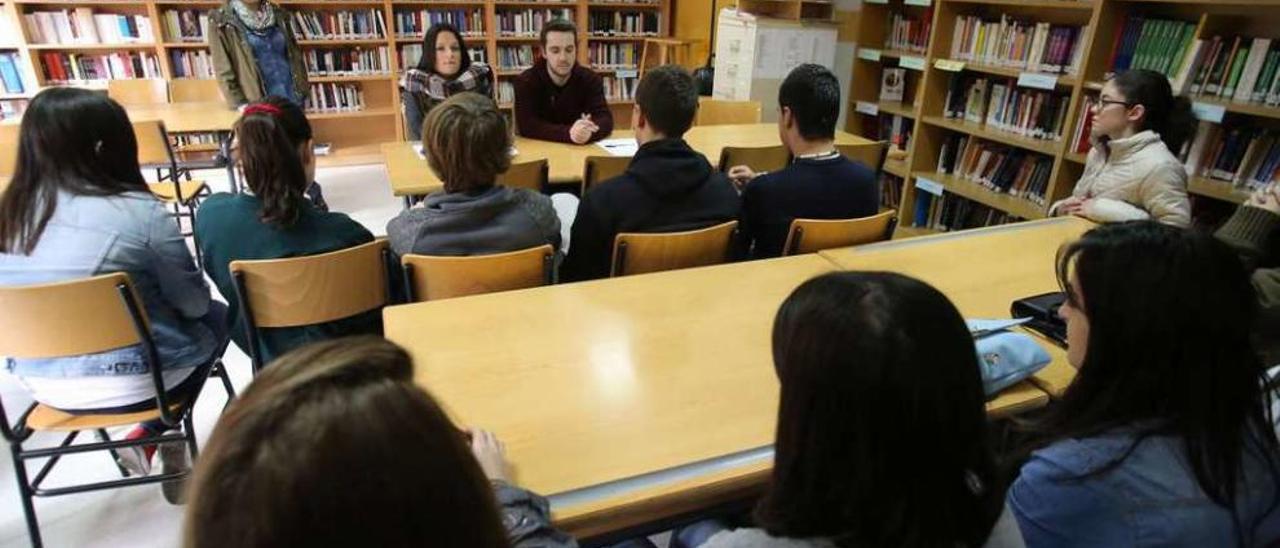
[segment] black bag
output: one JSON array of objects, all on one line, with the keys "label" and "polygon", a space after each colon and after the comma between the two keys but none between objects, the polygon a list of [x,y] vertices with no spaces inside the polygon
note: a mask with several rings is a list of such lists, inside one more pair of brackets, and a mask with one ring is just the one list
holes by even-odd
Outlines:
[{"label": "black bag", "polygon": [[1058,310],[1064,303],[1066,299],[1065,292],[1053,292],[1020,299],[1012,303],[1011,314],[1013,318],[1032,318],[1025,326],[1045,336],[1063,348],[1067,347],[1066,324],[1058,315]]}]

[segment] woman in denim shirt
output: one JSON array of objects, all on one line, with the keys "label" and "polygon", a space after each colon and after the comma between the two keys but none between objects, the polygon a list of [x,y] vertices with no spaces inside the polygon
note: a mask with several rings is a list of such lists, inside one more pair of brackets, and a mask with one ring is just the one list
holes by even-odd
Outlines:
[{"label": "woman in denim shirt", "polygon": [[[127,272],[145,308],[162,365],[165,388],[179,397],[200,384],[212,360],[225,347],[224,306],[211,302],[209,290],[170,214],[150,193],[137,164],[137,144],[127,114],[117,103],[96,92],[71,88],[50,88],[35,96],[22,121],[16,170],[8,189],[0,199],[0,285],[42,284],[115,272]],[[8,359],[7,368],[41,403],[70,412],[132,412],[154,407],[154,386],[137,345],[102,353],[55,359]],[[162,433],[164,426],[158,422],[140,426],[129,438]],[[137,473],[149,472],[149,460],[125,461]]]},{"label": "woman in denim shirt", "polygon": [[1269,421],[1270,396],[1263,389],[1263,368],[1249,342],[1255,298],[1244,269],[1232,250],[1207,235],[1145,221],[1105,226],[1092,230],[1061,253],[1056,270],[1069,299],[1060,312],[1068,324],[1069,362],[1079,368],[1075,381],[1044,417],[1034,423],[1034,449],[1007,497],[1029,547],[1085,546],[1096,547],[1166,546],[1183,547],[1271,546],[1280,541],[1280,447]]}]

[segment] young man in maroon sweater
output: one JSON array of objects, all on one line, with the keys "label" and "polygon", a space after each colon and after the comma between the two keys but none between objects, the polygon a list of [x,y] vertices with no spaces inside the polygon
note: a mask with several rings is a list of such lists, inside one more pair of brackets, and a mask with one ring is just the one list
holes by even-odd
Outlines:
[{"label": "young man in maroon sweater", "polygon": [[517,130],[521,136],[537,139],[577,144],[584,144],[608,137],[613,128],[612,114],[604,96],[602,79],[592,71],[577,64],[576,27],[571,21],[558,19],[546,23],[541,32],[542,58],[515,80],[515,107]]}]

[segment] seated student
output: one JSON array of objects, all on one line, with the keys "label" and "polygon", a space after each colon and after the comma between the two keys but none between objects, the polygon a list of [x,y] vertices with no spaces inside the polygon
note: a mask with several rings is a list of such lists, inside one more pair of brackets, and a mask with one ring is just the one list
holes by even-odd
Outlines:
[{"label": "seated student", "polygon": [[454,94],[469,91],[493,97],[493,73],[485,63],[471,61],[464,39],[452,24],[442,22],[432,25],[425,35],[422,45],[423,54],[415,68],[410,68],[402,75],[399,83],[406,129],[412,141],[421,141],[424,117],[433,108]]},{"label": "seated student", "polygon": [[[249,347],[229,265],[232,261],[274,259],[313,255],[344,249],[372,241],[374,236],[368,230],[344,214],[322,211],[306,200],[303,194],[314,171],[315,158],[309,145],[297,146],[286,128],[307,123],[300,108],[286,101],[249,104],[233,129],[237,156],[249,193],[238,194],[218,193],[203,201],[195,225],[196,240],[201,249],[208,274],[230,306],[226,322],[237,345],[248,353]],[[265,328],[260,330],[259,350],[263,365],[277,356],[307,342],[358,333],[381,334],[381,314],[376,311],[324,324],[286,328]]]},{"label": "seated student", "polygon": [[666,65],[649,70],[638,84],[632,116],[632,126],[640,147],[623,175],[605,181],[588,191],[581,201],[571,231],[570,250],[561,269],[561,278],[567,282],[609,277],[614,239],[619,232],[671,232],[702,228],[736,219],[739,209],[739,198],[728,178],[715,170],[703,155],[691,149],[682,137],[692,124],[698,107],[696,86],[689,72],[677,65]]},{"label": "seated student", "polygon": [[323,196],[321,187],[316,181],[316,167],[313,130],[306,116],[298,105],[280,96],[267,96],[260,103],[273,106],[283,111],[284,115],[276,118],[298,152],[306,169],[306,180],[309,181],[305,194],[308,201],[322,212],[329,212],[328,205]]},{"label": "seated student", "polygon": [[1187,172],[1176,156],[1196,125],[1187,99],[1173,95],[1168,79],[1163,74],[1148,70],[1131,70],[1119,74],[1106,83],[1100,93],[1100,100],[1093,108],[1094,120],[1091,132],[1094,145],[1088,156],[1084,172],[1070,197],[1053,204],[1051,212],[1063,215],[1079,215],[1098,222],[1116,222],[1150,219],[1183,228],[1190,223],[1190,205],[1187,193]]},{"label": "seated student", "polygon": [[1057,275],[1069,298],[1060,313],[1067,323],[1068,361],[1079,370],[1071,386],[1033,427],[1033,450],[1007,496],[1028,546],[1160,546],[1164,547],[1273,546],[1280,541],[1280,446],[1268,421],[1270,395],[1263,390],[1262,367],[1248,340],[1256,300],[1242,265],[1229,248],[1208,235],[1145,221],[1104,226],[1090,231],[1058,255]]},{"label": "seated student", "polygon": [[1268,366],[1280,365],[1280,250],[1271,244],[1280,232],[1280,187],[1271,185],[1254,193],[1215,234],[1218,239],[1234,247],[1251,273],[1251,279],[1259,300],[1259,317],[1254,329],[1254,341]]},{"label": "seated student", "polygon": [[404,350],[378,337],[355,337],[312,344],[287,354],[262,373],[221,416],[196,467],[185,523],[184,546],[192,548],[303,546],[468,547],[574,547],[577,542],[551,526],[548,501],[510,483],[502,444],[490,433],[478,429],[459,430],[432,397],[413,382],[413,363]]},{"label": "seated student", "polygon": [[702,546],[707,548],[877,546],[910,547],[1022,547],[1021,537],[1004,504],[1004,493],[989,444],[984,395],[972,338],[959,312],[941,292],[915,279],[892,273],[843,272],[823,275],[801,284],[779,308],[772,331],[774,364],[781,386],[772,478],[753,515],[758,527],[718,533]]},{"label": "seated student", "polygon": [[[105,96],[85,89],[58,87],[44,89],[33,99],[21,122],[16,169],[6,191],[0,197],[0,285],[43,284],[117,272],[128,273],[148,317],[163,373],[164,386],[171,399],[191,396],[203,383],[213,359],[221,355],[226,343],[225,306],[211,301],[209,290],[167,208],[151,194],[139,168],[136,138],[124,108]],[[54,359],[8,359],[7,368],[38,402],[72,413],[127,413],[155,407],[155,386],[139,345],[101,353]],[[121,451],[121,462],[133,475],[149,474],[152,448]],[[166,474],[185,467],[185,451],[180,444],[166,444],[161,455]],[[159,421],[139,425],[126,439],[137,439],[162,434],[166,427]]]},{"label": "seated student", "polygon": [[871,216],[877,213],[879,204],[879,187],[876,173],[867,166],[847,160],[835,147],[834,137],[841,106],[839,82],[829,70],[819,65],[805,64],[792,70],[779,89],[779,132],[781,139],[794,158],[793,163],[781,171],[758,175],[746,166],[734,166],[728,175],[739,186],[744,185],[739,229],[751,258],[777,257],[782,254],[792,220],[796,218],[841,219]]},{"label": "seated student", "polygon": [[524,71],[514,82],[516,127],[520,135],[536,139],[577,144],[583,144],[606,138],[613,130],[612,113],[604,96],[602,78],[591,70],[577,64],[577,27],[569,20],[557,19],[546,23],[541,30],[540,39],[542,55],[531,68]]},{"label": "seated student", "polygon": [[415,254],[462,256],[507,252],[548,244],[559,247],[560,223],[549,198],[533,190],[511,188],[496,184],[496,177],[509,168],[511,138],[506,119],[498,110],[493,100],[477,94],[460,94],[450,98],[429,113],[424,125],[424,151],[431,168],[444,184],[444,191],[431,194],[414,207],[403,211],[388,223],[387,232],[392,250],[398,255]]}]

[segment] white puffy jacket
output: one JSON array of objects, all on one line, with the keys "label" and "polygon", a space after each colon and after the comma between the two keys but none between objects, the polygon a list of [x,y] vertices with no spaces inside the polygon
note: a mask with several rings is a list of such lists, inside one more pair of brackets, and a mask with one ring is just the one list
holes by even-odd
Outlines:
[{"label": "white puffy jacket", "polygon": [[[1169,150],[1157,133],[1147,130],[1126,138],[1113,140],[1105,145],[1096,144],[1089,153],[1083,175],[1075,186],[1073,197],[1089,199],[1081,215],[1098,222],[1117,222],[1151,219],[1170,225],[1184,227],[1190,224],[1190,205],[1187,193],[1187,174],[1185,168]],[[1056,211],[1062,201],[1053,204],[1051,212]]]}]

